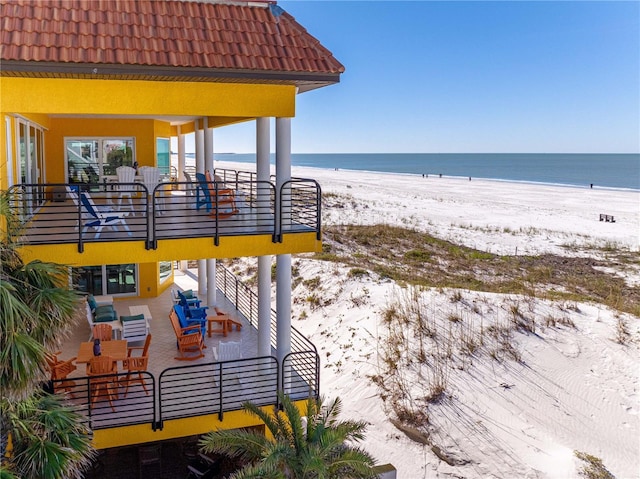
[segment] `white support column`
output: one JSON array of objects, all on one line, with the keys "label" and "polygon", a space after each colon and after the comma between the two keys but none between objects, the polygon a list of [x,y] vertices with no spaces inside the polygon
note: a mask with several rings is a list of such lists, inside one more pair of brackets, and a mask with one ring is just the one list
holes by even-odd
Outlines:
[{"label": "white support column", "polygon": [[269,181],[270,175],[270,118],[256,118],[256,142],[257,176],[258,181]]},{"label": "white support column", "polygon": [[[204,159],[204,169],[213,173],[214,169],[213,134],[213,128],[208,128],[208,119],[206,116],[203,120],[203,127]],[[217,304],[217,298],[216,259],[206,259],[207,281],[207,305],[214,308]]]},{"label": "white support column", "polygon": [[186,153],[185,148],[185,143],[186,135],[181,133],[181,127],[179,126],[177,127],[178,133],[178,175],[179,181],[185,181],[184,172],[186,164],[185,153]]},{"label": "white support column", "polygon": [[213,174],[214,166],[214,159],[213,128],[208,128],[208,119],[206,116],[203,120],[204,142],[204,166],[205,170],[210,170]]},{"label": "white support column", "polygon": [[202,259],[197,260],[198,268],[198,293],[200,297],[207,293],[207,277],[206,260]]},{"label": "white support column", "polygon": [[276,118],[276,193],[279,215],[276,221],[280,223],[277,233],[281,234],[285,231],[290,228],[291,218],[291,189],[288,181],[291,180],[291,118]]},{"label": "white support column", "polygon": [[[277,255],[276,262],[276,289],[277,327],[277,359],[281,363],[285,356],[291,352],[291,254]],[[280,186],[291,178],[291,118],[276,118],[276,195],[280,194]],[[283,390],[287,393],[289,376],[286,367],[282,372]]]},{"label": "white support column", "polygon": [[[291,254],[284,255],[277,255],[276,260],[276,284],[277,332],[277,357],[280,364],[285,356],[291,352]],[[283,371],[283,379],[287,378]]]},{"label": "white support column", "polygon": [[[258,356],[271,356],[270,332],[271,326],[271,256],[259,256],[258,262]],[[262,182],[268,182],[270,178],[270,118],[256,118],[256,163],[257,181]],[[257,222],[268,220],[269,211],[270,191],[268,187],[262,187],[258,184],[257,193]]]},{"label": "white support column", "polygon": [[[216,266],[216,259],[206,259],[207,279],[207,305],[213,308],[217,305],[217,289]],[[211,312],[212,316],[216,313]]]},{"label": "white support column", "polygon": [[[202,128],[202,120],[196,121],[195,138],[195,148],[196,172],[203,173],[205,172],[205,157],[204,136],[204,132]],[[207,290],[207,273],[206,262],[203,258],[198,261],[198,291],[200,295],[204,294]]]},{"label": "white support column", "polygon": [[205,173],[205,159],[204,136],[204,132],[201,127],[202,123],[202,120],[196,122],[195,139],[195,150],[196,168],[196,172],[201,173]]}]

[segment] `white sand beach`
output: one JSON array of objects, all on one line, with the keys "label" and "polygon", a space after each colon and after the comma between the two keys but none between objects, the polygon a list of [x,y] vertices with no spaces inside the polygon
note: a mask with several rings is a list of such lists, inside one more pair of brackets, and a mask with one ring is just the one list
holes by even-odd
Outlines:
[{"label": "white sand beach", "polygon": [[[373,274],[350,275],[351,267],[312,259],[303,255],[293,260],[303,280],[318,279],[315,292],[327,300],[312,306],[306,299],[312,292],[301,280],[292,293],[294,326],[313,341],[321,356],[321,391],[328,399],[339,395],[344,401],[343,416],[370,422],[364,447],[382,464],[393,463],[400,478],[575,478],[585,463],[575,457],[574,450],[596,456],[616,478],[640,478],[640,318],[599,304],[552,300],[537,297],[439,288],[411,294],[411,289]],[[323,224],[394,225],[425,231],[439,238],[500,255],[534,255],[550,253],[568,257],[604,258],[604,251],[618,250],[635,252],[635,261],[605,268],[636,288],[640,283],[639,243],[640,231],[640,192],[548,186],[480,180],[458,179],[293,167],[293,175],[317,179],[325,195]],[[391,341],[398,345],[397,380],[404,392],[400,401],[429,417],[416,440],[391,423],[392,412],[372,378],[389,368],[386,346]],[[384,313],[410,303],[417,306],[429,332],[426,337],[410,323],[388,327]],[[436,403],[424,400],[436,380],[443,382],[445,392]],[[247,170],[247,164],[216,162],[216,167]],[[513,357],[502,347],[495,330],[507,336]],[[511,327],[516,316],[529,322],[529,330]],[[601,213],[614,216],[615,222],[598,221]],[[628,330],[624,341],[619,342],[621,324]],[[419,349],[425,357],[413,355]]]}]

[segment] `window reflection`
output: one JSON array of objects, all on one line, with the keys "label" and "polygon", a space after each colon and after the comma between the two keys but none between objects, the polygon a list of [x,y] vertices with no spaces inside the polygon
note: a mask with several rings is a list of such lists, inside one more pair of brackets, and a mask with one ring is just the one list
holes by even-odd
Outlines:
[{"label": "window reflection", "polygon": [[95,295],[101,295],[105,294],[112,295],[133,294],[137,293],[136,264],[120,264],[117,265],[87,266],[78,268],[73,268],[74,279],[78,290]]}]

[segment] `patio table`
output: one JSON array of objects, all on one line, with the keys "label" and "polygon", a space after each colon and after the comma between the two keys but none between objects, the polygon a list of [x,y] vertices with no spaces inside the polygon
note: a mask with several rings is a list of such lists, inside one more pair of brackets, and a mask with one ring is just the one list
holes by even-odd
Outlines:
[{"label": "patio table", "polygon": [[[112,340],[110,341],[105,341],[101,342],[101,356],[110,356],[115,361],[122,361],[127,358],[127,340]],[[93,341],[88,342],[81,342],[77,356],[76,363],[88,363],[93,357]]]}]

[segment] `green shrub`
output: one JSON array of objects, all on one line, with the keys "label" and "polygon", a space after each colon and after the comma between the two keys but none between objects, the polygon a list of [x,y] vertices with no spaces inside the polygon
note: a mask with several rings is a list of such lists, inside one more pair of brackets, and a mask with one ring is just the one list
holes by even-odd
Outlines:
[{"label": "green shrub", "polygon": [[369,276],[369,272],[366,270],[362,268],[351,268],[348,273],[348,277],[359,278],[365,276]]}]

